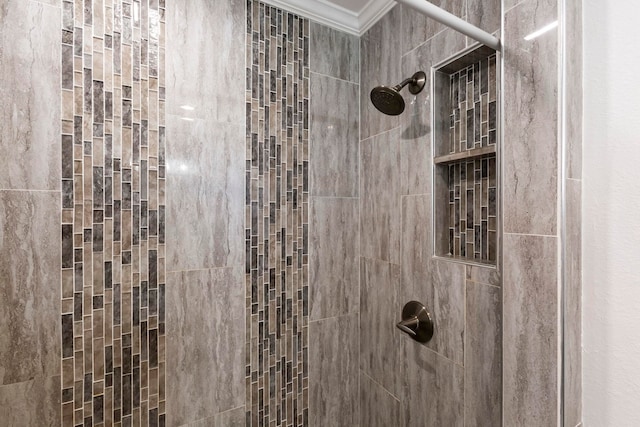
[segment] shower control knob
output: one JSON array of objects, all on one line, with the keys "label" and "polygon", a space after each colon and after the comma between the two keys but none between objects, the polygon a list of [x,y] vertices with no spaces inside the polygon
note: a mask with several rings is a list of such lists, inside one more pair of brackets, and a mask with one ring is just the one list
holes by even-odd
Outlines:
[{"label": "shower control knob", "polygon": [[426,343],[433,337],[434,327],[430,314],[424,305],[416,301],[409,301],[404,307],[402,313],[402,321],[396,324],[397,328],[408,334],[412,338],[417,341],[422,343]]}]

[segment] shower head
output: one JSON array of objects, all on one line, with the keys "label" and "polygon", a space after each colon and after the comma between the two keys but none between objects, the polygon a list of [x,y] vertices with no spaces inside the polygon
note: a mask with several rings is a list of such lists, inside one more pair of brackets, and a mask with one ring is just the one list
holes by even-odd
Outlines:
[{"label": "shower head", "polygon": [[370,96],[371,101],[376,108],[383,113],[392,116],[401,114],[405,108],[405,103],[400,91],[404,86],[409,85],[409,91],[413,94],[418,94],[424,88],[426,81],[426,74],[422,71],[418,71],[411,77],[405,80],[399,84],[393,87],[381,86],[376,87],[371,91]]}]

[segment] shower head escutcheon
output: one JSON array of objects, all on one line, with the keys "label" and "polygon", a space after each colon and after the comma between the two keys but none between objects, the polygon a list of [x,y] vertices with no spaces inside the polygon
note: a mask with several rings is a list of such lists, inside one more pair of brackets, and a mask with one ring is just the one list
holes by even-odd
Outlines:
[{"label": "shower head escutcheon", "polygon": [[399,84],[393,87],[381,86],[376,87],[371,91],[370,96],[371,101],[378,110],[385,114],[394,116],[402,113],[405,108],[405,102],[400,92],[401,89],[408,85],[410,93],[417,94],[423,90],[426,82],[426,74],[422,71],[418,71],[412,76],[406,79]]}]

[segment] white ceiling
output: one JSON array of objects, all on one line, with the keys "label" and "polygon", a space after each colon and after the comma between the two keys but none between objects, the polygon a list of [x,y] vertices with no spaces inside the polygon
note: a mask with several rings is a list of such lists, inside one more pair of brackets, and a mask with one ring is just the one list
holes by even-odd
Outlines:
[{"label": "white ceiling", "polygon": [[266,3],[285,9],[321,23],[355,35],[361,35],[367,30],[395,5],[395,0],[262,0]]}]

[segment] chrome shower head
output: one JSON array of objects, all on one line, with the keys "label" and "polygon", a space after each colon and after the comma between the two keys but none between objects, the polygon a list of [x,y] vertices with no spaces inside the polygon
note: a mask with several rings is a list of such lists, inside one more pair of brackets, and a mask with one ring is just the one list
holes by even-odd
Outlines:
[{"label": "chrome shower head", "polygon": [[375,87],[370,94],[370,99],[374,106],[380,111],[385,114],[394,116],[402,113],[405,108],[405,103],[400,91],[404,86],[409,85],[409,91],[413,94],[418,94],[424,88],[426,81],[426,74],[422,71],[418,71],[411,77],[405,80],[399,84],[393,87],[381,86]]}]

